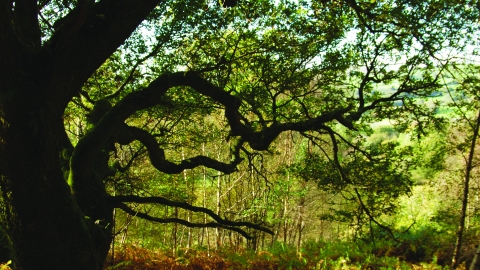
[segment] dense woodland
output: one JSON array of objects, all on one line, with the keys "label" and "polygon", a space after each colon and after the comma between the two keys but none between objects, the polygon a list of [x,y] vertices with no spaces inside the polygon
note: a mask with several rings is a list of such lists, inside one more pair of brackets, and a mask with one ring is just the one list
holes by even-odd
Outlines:
[{"label": "dense woodland", "polygon": [[480,223],[480,176],[479,171],[480,85],[479,36],[480,2],[455,0],[406,1],[402,0],[219,0],[0,0],[0,215],[1,233],[0,260],[13,269],[450,269],[480,269]]}]

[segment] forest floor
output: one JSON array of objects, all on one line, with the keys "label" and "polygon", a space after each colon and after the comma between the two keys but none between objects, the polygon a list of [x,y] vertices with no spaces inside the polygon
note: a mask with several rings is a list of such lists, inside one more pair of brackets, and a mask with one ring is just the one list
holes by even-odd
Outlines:
[{"label": "forest floor", "polygon": [[[256,252],[243,249],[235,250],[225,247],[216,252],[212,251],[192,249],[178,249],[174,257],[173,252],[164,249],[155,251],[134,245],[125,245],[116,248],[114,254],[110,253],[104,265],[104,270],[220,270],[305,270],[309,269],[322,270],[449,270],[449,266],[445,266],[446,260],[436,257],[430,262],[409,261],[403,256],[372,255],[367,252],[360,253],[356,252],[345,252],[343,257],[333,254],[326,256],[320,251],[311,248],[309,252],[303,250],[299,253],[292,249],[287,247],[281,250],[277,249]],[[0,264],[0,270],[12,270],[9,263]],[[464,261],[456,270],[468,270]],[[436,261],[442,261],[443,266]]]},{"label": "forest floor", "polygon": [[[434,262],[410,262],[404,261],[400,258],[386,256],[375,258],[368,256],[370,259],[350,257],[314,258],[310,256],[294,255],[288,252],[284,254],[273,254],[266,251],[262,251],[254,254],[244,251],[231,251],[225,250],[215,253],[205,251],[189,250],[180,250],[175,257],[163,251],[155,251],[133,246],[127,246],[115,251],[114,256],[109,258],[105,265],[105,270],[147,270],[160,269],[183,270],[224,270],[228,269],[239,270],[278,270],[282,269],[289,270],[313,269],[370,270],[387,270],[391,269],[398,270],[414,269],[445,270],[450,268],[444,267]],[[464,264],[457,268],[459,270],[467,270]]]}]

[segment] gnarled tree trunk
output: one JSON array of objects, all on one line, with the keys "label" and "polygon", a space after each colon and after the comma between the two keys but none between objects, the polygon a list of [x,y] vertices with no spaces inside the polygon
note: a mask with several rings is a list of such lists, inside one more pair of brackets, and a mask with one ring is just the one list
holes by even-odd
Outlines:
[{"label": "gnarled tree trunk", "polygon": [[65,180],[60,158],[60,140],[64,135],[61,111],[50,106],[52,100],[47,101],[45,97],[39,96],[41,89],[19,84],[14,89],[11,97],[1,103],[2,113],[2,125],[0,131],[1,162],[2,166],[1,189],[3,197],[3,205],[2,222],[13,244],[12,249],[16,268],[25,269],[98,269],[103,259],[98,256],[90,228],[82,212],[77,205]]},{"label": "gnarled tree trunk", "polygon": [[[131,34],[160,1],[156,0],[126,1],[106,0],[102,1],[82,0],[77,1],[74,8],[64,17],[59,17],[54,26],[50,25],[51,37],[43,41],[38,13],[48,1],[17,0],[13,1],[0,1],[0,133],[0,184],[2,195],[1,222],[11,242],[15,266],[22,270],[37,269],[100,269],[108,250],[111,239],[108,224],[112,219],[111,206],[105,203],[106,195],[101,179],[89,179],[93,174],[91,170],[81,177],[77,177],[76,186],[68,187],[65,177],[69,169],[68,159],[74,150],[65,133],[62,116],[68,103],[78,92],[88,78]],[[92,202],[99,203],[92,207]],[[98,155],[99,148],[93,157]]]}]

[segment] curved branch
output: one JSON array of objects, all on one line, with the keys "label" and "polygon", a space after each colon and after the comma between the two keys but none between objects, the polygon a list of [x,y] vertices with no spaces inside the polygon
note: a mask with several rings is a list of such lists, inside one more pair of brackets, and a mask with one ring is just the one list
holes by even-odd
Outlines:
[{"label": "curved branch", "polygon": [[183,160],[178,164],[166,160],[164,150],[159,145],[154,136],[145,130],[135,127],[123,125],[118,135],[114,137],[115,141],[125,144],[135,140],[137,140],[143,144],[147,149],[149,153],[149,157],[152,164],[159,171],[170,174],[177,174],[187,169],[192,169],[200,166],[204,166],[228,174],[234,172],[237,166],[242,160],[237,150],[235,151],[234,158],[230,163],[224,163],[202,155],[197,156]]},{"label": "curved branch", "polygon": [[[207,208],[194,206],[185,202],[172,201],[162,197],[142,197],[131,195],[124,196],[109,197],[108,201],[115,207],[123,209],[122,206],[126,202],[143,203],[153,203],[165,205],[175,207],[177,207],[195,212],[199,212],[204,213],[208,215],[218,223],[206,223],[209,224],[217,224],[217,227],[224,226],[221,228],[226,228],[231,230],[236,227],[243,226],[250,228],[268,233],[272,235],[275,233],[269,229],[261,226],[250,222],[240,222],[227,220],[222,218],[211,210]],[[179,222],[176,220],[172,221],[167,222]]]},{"label": "curved branch", "polygon": [[95,1],[91,0],[85,0],[80,2],[68,15],[56,21],[54,25],[56,29],[51,38],[45,43],[44,47],[46,54],[51,56],[50,64],[52,67],[51,72],[61,74],[68,79],[58,80],[68,82],[64,87],[57,87],[59,92],[54,94],[60,95],[67,102],[78,90],[97,68],[101,66],[105,61],[131,34],[137,27],[161,1],[155,0],[122,1],[112,0]]},{"label": "curved branch", "polygon": [[[170,88],[178,86],[189,86],[199,93],[210,98],[224,106],[225,115],[231,127],[230,136],[240,136],[240,142],[248,142],[253,150],[266,150],[280,133],[288,130],[301,131],[313,130],[322,127],[324,123],[334,120],[345,123],[343,114],[351,110],[352,106],[331,111],[314,118],[292,123],[276,123],[260,131],[254,132],[250,127],[243,123],[242,117],[239,111],[241,100],[201,77],[196,72],[178,72],[174,73],[166,73],[160,76],[147,87],[142,90],[129,94],[106,113],[90,132],[85,135],[78,143],[72,156],[70,181],[74,182],[78,179],[88,179],[93,169],[94,159],[99,150],[106,142],[122,129],[125,120],[136,112],[147,108],[159,105],[172,106],[163,99],[165,94]],[[164,156],[163,150],[159,148],[157,143],[151,135],[137,128],[130,128],[127,133],[130,133],[131,140],[137,139],[148,147],[152,164],[162,171],[169,173],[179,173],[183,170],[202,165],[223,171],[232,172],[232,166],[241,161],[238,156],[227,168],[224,164],[202,156],[198,156],[185,161],[179,165],[167,162]],[[241,146],[239,142],[237,150]]]}]

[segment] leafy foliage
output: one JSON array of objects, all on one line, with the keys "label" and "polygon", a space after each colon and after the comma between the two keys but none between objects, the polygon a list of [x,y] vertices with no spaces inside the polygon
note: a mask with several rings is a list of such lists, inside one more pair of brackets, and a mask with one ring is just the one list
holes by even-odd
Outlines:
[{"label": "leafy foliage", "polygon": [[[6,1],[0,10],[1,49],[3,56],[0,65],[0,109],[2,220],[20,268],[33,268],[32,260],[41,261],[42,268],[55,259],[59,267],[82,262],[85,268],[99,267],[117,235],[123,234],[124,243],[133,216],[164,225],[162,245],[171,245],[173,254],[179,253],[179,247],[207,243],[208,253],[213,244],[218,251],[229,241],[231,246],[246,246],[254,250],[270,245],[273,256],[266,252],[252,267],[317,267],[318,258],[310,259],[301,251],[308,221],[319,220],[321,236],[346,240],[382,239],[402,243],[394,248],[400,257],[409,252],[428,259],[434,251],[421,246],[414,250],[420,239],[429,239],[437,227],[426,222],[420,226],[406,228],[390,216],[400,209],[398,202],[411,194],[414,183],[421,184],[420,178],[435,179],[448,164],[447,153],[463,154],[475,137],[463,136],[462,128],[471,126],[470,115],[478,109],[478,66],[458,60],[477,45],[479,8],[471,1],[354,1],[290,1],[144,0],[140,2],[79,0],[75,1]],[[448,114],[440,114],[440,95],[451,96],[451,110],[465,119],[452,132],[456,147],[450,148],[439,138],[427,140],[429,134],[447,130]],[[360,260],[359,250],[355,249],[323,267],[342,267]],[[231,266],[221,259],[202,256],[201,261],[219,268]],[[155,235],[137,225],[135,233],[142,235],[140,242],[153,245],[155,241],[143,240],[144,235]],[[389,121],[387,135],[377,132],[372,126]],[[155,264],[150,255],[140,258],[148,268]],[[125,265],[131,253],[128,247],[123,254]],[[321,209],[313,215],[305,210],[309,207]],[[73,252],[73,243],[81,243],[78,253]],[[412,238],[398,232],[411,229]],[[337,231],[323,229],[337,224]],[[452,226],[444,214],[442,221]],[[457,84],[450,87],[452,77]],[[289,258],[295,252],[299,258]]]}]

